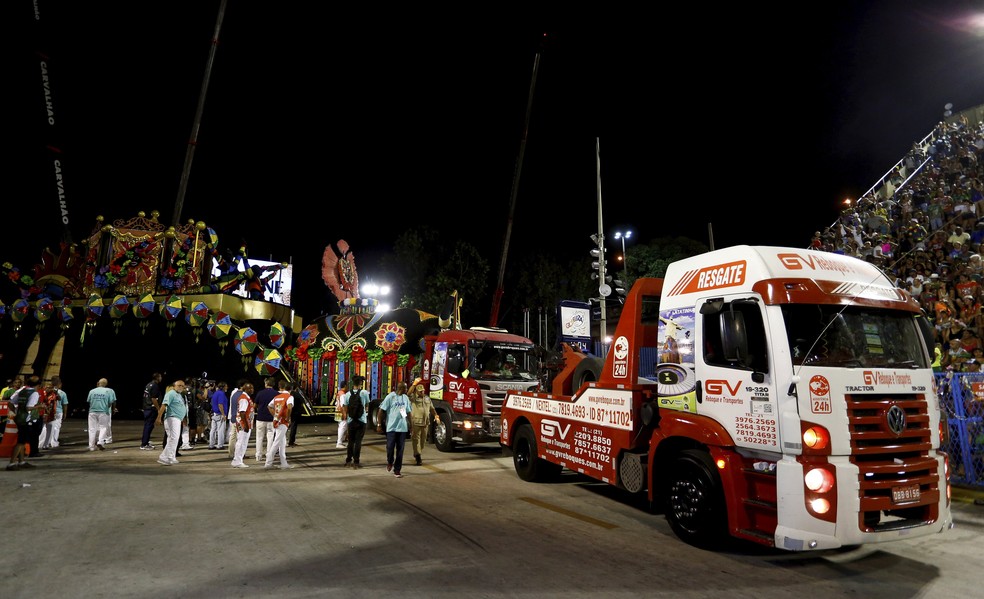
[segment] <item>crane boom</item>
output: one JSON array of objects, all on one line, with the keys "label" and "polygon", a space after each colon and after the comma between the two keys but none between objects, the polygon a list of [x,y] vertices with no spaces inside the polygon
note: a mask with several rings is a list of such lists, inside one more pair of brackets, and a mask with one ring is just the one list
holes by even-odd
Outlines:
[{"label": "crane boom", "polygon": [[506,228],[499,270],[497,287],[493,295],[489,326],[494,327],[498,326],[499,311],[504,290],[504,278],[513,221],[526,144],[537,74],[542,51],[548,34],[544,33],[535,56],[523,130],[515,167]]}]

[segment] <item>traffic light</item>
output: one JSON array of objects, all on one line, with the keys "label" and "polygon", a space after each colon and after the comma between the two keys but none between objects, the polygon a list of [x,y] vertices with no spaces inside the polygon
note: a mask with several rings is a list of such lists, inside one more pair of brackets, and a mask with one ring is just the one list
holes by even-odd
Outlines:
[{"label": "traffic light", "polygon": [[607,275],[607,265],[603,255],[603,250],[599,248],[590,249],[590,254],[593,258],[592,265],[592,280],[598,280],[602,277],[604,277],[606,282],[611,281],[611,276]]},{"label": "traffic light", "polygon": [[618,300],[620,304],[624,304],[625,299],[627,291],[626,286],[623,281],[616,279],[611,281],[612,285],[614,294]]}]

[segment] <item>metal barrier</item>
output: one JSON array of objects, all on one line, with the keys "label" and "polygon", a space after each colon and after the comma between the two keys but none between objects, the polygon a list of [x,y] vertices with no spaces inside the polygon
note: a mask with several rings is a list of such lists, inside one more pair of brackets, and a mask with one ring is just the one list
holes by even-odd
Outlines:
[{"label": "metal barrier", "polygon": [[950,479],[951,483],[980,489],[984,489],[984,373],[957,373],[949,372],[936,375],[939,399],[946,423],[944,446],[950,457]]}]

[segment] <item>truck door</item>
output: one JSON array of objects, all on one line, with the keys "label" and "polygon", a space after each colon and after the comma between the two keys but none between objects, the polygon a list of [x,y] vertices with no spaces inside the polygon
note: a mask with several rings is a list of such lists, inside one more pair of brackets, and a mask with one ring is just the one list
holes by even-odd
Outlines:
[{"label": "truck door", "polygon": [[778,404],[764,315],[761,303],[752,297],[723,297],[704,301],[698,306],[699,316],[696,320],[697,338],[700,342],[695,344],[696,412],[713,418],[726,428],[738,446],[769,451],[779,451]]}]

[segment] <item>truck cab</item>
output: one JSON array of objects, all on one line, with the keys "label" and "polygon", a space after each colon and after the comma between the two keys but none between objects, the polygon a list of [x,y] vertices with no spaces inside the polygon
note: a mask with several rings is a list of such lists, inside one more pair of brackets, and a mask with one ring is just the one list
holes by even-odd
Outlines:
[{"label": "truck cab", "polygon": [[496,328],[475,327],[468,329],[442,331],[436,335],[426,337],[421,376],[440,420],[434,427],[432,438],[440,451],[449,451],[459,444],[498,442],[501,407],[508,393],[516,391],[534,391],[539,385],[537,368],[538,360],[535,344],[527,338]]}]

